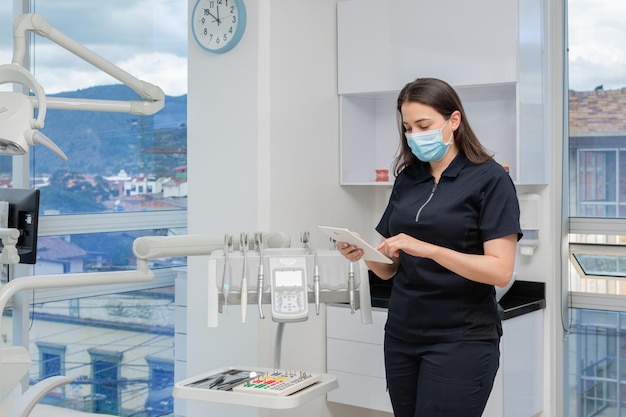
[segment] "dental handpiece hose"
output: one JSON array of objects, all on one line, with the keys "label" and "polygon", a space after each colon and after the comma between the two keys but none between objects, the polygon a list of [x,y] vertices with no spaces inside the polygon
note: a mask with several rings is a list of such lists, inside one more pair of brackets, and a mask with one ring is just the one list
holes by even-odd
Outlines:
[{"label": "dental handpiece hose", "polygon": [[350,262],[349,267],[348,282],[349,300],[351,313],[354,314],[356,310],[355,307],[355,281],[354,262]]},{"label": "dental handpiece hose", "polygon": [[319,267],[317,263],[315,263],[314,268],[314,285],[315,303],[316,315],[319,315],[320,311],[320,286]]}]

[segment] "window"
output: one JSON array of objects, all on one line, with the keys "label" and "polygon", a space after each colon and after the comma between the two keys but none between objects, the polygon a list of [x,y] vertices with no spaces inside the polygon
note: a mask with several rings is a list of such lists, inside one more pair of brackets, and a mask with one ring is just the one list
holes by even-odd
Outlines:
[{"label": "window", "polygon": [[[102,4],[86,2],[59,2],[48,0],[31,2],[31,10],[3,9],[0,13],[0,23],[7,36],[0,37],[0,57],[11,63],[13,48],[11,28],[14,16],[30,11],[41,14],[53,27],[139,79],[158,85],[166,94],[165,107],[153,116],[140,116],[122,113],[62,110],[49,107],[43,131],[64,150],[70,159],[66,163],[42,146],[31,147],[28,158],[0,158],[0,187],[32,187],[41,190],[40,236],[48,247],[58,247],[63,239],[77,232],[103,233],[128,229],[175,233],[186,227],[187,176],[186,163],[186,67],[187,5],[184,0],[134,1],[113,0]],[[50,98],[59,97],[118,100],[136,100],[140,97],[127,86],[59,45],[40,35],[31,35],[30,53],[25,61]],[[45,269],[36,267],[27,269],[3,270],[3,277],[49,273]],[[69,259],[63,266],[61,273],[77,272]],[[117,254],[100,252],[104,258],[113,259]],[[133,257],[129,245],[126,249],[126,258]],[[29,2],[14,2],[15,7]],[[9,83],[0,88],[12,88]]]},{"label": "window", "polygon": [[[186,114],[187,0],[113,0],[105,2],[60,2],[52,0],[37,0],[29,2],[12,2],[13,7],[30,7],[30,10],[0,9],[0,29],[7,36],[0,36],[0,58],[9,63],[12,55],[12,21],[14,16],[29,11],[39,13],[55,28],[136,77],[161,87],[166,95],[165,108],[151,117],[119,113],[62,110],[49,107],[43,131],[68,155],[70,161],[64,162],[43,146],[32,147],[26,157],[0,158],[0,186],[31,187],[41,190],[39,257],[33,268],[18,264],[2,274],[10,279],[24,275],[45,275],[84,272],[101,272],[135,269],[132,248],[134,238],[147,235],[163,236],[185,234],[187,201]],[[23,323],[32,317],[31,328],[23,333],[19,325],[2,337],[10,344],[13,334],[29,342],[34,364],[30,376],[31,382],[59,373],[74,377],[73,383],[63,388],[62,395],[44,400],[56,405],[83,411],[129,416],[144,415],[151,384],[147,358],[156,355],[173,361],[174,341],[173,285],[176,272],[172,267],[185,264],[184,257],[150,261],[157,277],[150,283],[40,290],[34,291],[32,309],[15,307],[12,315]],[[42,36],[32,34],[27,58],[29,66],[49,97],[71,97],[136,101],[139,95],[115,79]],[[172,402],[163,390],[159,403]],[[151,416],[168,414],[159,408]]]},{"label": "window", "polygon": [[93,349],[89,349],[89,353],[91,357],[92,377],[93,382],[91,395],[93,404],[92,409],[93,413],[115,414],[119,414],[120,394],[121,390],[120,383],[120,369],[119,365],[122,360],[123,352],[115,352]]},{"label": "window", "polygon": [[40,360],[39,365],[40,380],[53,376],[65,375],[65,357],[66,347],[65,345],[42,342],[38,342],[36,343],[39,353]]},{"label": "window", "polygon": [[576,215],[579,217],[618,217],[620,204],[616,187],[617,167],[617,149],[607,150],[583,149],[579,149],[576,164],[578,170],[577,177],[578,184],[577,189],[577,211]]},{"label": "window", "polygon": [[567,0],[567,78],[567,160],[565,165],[569,169],[564,174],[569,183],[569,285],[571,309],[568,325],[569,336],[566,345],[569,352],[568,376],[569,392],[565,405],[571,415],[583,417],[597,415],[626,416],[626,392],[622,388],[626,383],[626,355],[624,333],[624,296],[626,292],[626,125],[623,121],[626,110],[626,78],[622,70],[626,59],[624,42],[626,31],[622,21],[626,9],[622,2],[607,0],[588,2],[581,0]]},{"label": "window", "polygon": [[576,401],[577,414],[570,414],[585,417],[600,415],[621,416],[626,415],[626,392],[623,388],[623,382],[626,377],[626,340],[624,333],[626,326],[626,315],[622,312],[605,311],[586,309],[575,309],[573,316],[569,345],[571,361],[570,371],[571,379],[571,399]]},{"label": "window", "polygon": [[[620,61],[624,59],[624,45],[618,40],[626,35],[626,31],[620,19],[625,10],[620,2],[606,0],[590,3],[579,0],[569,0],[567,4],[568,20],[568,111],[569,199],[571,267],[570,272],[570,286],[578,291],[599,293],[606,291],[612,295],[621,284],[605,285],[612,278],[624,278],[626,270],[624,254],[615,253],[616,247],[626,243],[626,125],[622,122],[626,109],[626,82]],[[593,277],[599,279],[594,285]]]},{"label": "window", "polygon": [[159,416],[165,414],[169,414],[173,412],[173,401],[172,392],[174,384],[174,363],[172,359],[163,358],[156,356],[147,356],[146,359],[150,370],[149,377],[149,387],[150,391],[145,406],[147,417]]},{"label": "window", "polygon": [[175,321],[174,286],[147,289],[128,292],[116,292],[109,288],[111,294],[57,301],[43,302],[34,305],[30,322],[31,352],[40,354],[32,360],[39,370],[38,375],[30,374],[32,383],[49,376],[62,374],[73,378],[73,382],[63,387],[61,395],[56,394],[46,399],[48,404],[90,412],[111,413],[121,416],[139,416],[151,405],[150,415],[154,417],[171,413],[170,408],[173,404],[172,392],[174,381],[174,325]]}]

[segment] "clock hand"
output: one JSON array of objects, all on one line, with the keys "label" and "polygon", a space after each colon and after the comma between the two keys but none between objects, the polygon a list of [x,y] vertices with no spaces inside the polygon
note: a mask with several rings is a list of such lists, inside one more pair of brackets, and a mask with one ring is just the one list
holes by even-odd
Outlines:
[{"label": "clock hand", "polygon": [[216,21],[217,21],[219,25],[219,19],[212,14],[209,10],[210,9],[205,9],[207,14],[213,18],[215,22]]},{"label": "clock hand", "polygon": [[219,17],[219,5],[216,6],[217,12],[217,19],[218,27],[221,23],[221,21]]}]

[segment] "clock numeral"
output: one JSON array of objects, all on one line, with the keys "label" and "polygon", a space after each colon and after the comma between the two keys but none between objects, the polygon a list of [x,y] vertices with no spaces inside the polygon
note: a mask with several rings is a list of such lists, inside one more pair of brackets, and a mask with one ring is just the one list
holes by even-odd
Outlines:
[{"label": "clock numeral", "polygon": [[237,22],[237,18],[234,14],[232,17],[232,23],[236,23]]}]

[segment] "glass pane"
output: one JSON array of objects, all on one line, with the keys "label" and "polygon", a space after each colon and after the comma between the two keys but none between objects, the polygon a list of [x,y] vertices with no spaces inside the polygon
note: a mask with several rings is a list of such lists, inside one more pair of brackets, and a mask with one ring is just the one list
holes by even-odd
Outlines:
[{"label": "glass pane", "polygon": [[615,163],[616,155],[616,151],[605,151],[579,150],[578,177],[578,182],[579,190],[578,215],[586,217],[615,217],[617,203],[616,198],[616,168]]},{"label": "glass pane", "polygon": [[[43,215],[105,212],[186,209],[187,189],[186,67],[187,5],[186,0],[113,0],[105,2],[60,2],[52,0],[36,0],[34,9],[55,28],[138,79],[160,86],[166,95],[164,108],[155,114],[146,116],[126,113],[48,109],[43,132],[58,145],[69,158],[67,163],[42,145],[31,148],[31,184],[41,190],[41,210]],[[33,71],[48,96],[94,100],[136,101],[142,99],[131,88],[45,37],[34,35]]]},{"label": "glass pane", "polygon": [[[37,259],[34,269],[36,275],[45,275],[84,272],[101,272],[131,270],[136,269],[136,261],[132,248],[135,239],[142,236],[167,236],[173,234],[178,234],[166,229],[158,229],[154,230],[131,231],[89,234],[80,234],[42,237],[38,238]],[[150,269],[178,267],[186,264],[186,257],[169,257],[167,258],[149,260]]]},{"label": "glass pane", "polygon": [[12,50],[13,46],[12,39],[12,28],[13,10],[10,4],[5,4],[5,6],[0,9],[0,64],[10,63],[12,58]]},{"label": "glass pane", "polygon": [[572,309],[572,323],[569,336],[566,342],[566,347],[569,352],[569,392],[570,416],[626,416],[626,390],[622,388],[626,385],[626,333],[619,330],[625,328],[626,322],[626,313],[579,309]]},{"label": "glass pane", "polygon": [[626,295],[626,236],[618,235],[569,234],[569,240],[570,244],[585,244],[585,247],[572,246],[572,253],[570,257],[570,267],[569,271],[570,279],[570,290],[580,292],[620,295]]},{"label": "glass pane", "polygon": [[625,3],[608,0],[599,0],[591,2],[580,0],[568,0],[569,117],[570,215],[578,217],[626,218],[626,157],[626,129],[622,122],[624,108],[621,104],[626,98],[626,74],[623,70],[626,60],[625,48],[622,40],[626,34],[626,28],[623,24],[623,17],[626,12]]},{"label": "glass pane", "polygon": [[601,255],[596,255],[580,254],[578,255],[574,255],[584,272],[589,275],[608,276],[617,276],[622,277],[626,276],[626,271],[621,271],[620,266],[624,261],[624,257]]},{"label": "glass pane", "polygon": [[46,344],[66,347],[56,362],[65,364],[65,375],[75,378],[72,383],[46,397],[43,402],[86,412],[101,413],[113,412],[120,416],[139,416],[143,417],[167,415],[173,412],[172,390],[174,382],[173,366],[174,326],[175,321],[174,286],[156,289],[38,304],[32,307],[32,323],[29,332],[31,357],[33,361],[30,373],[31,385],[45,376],[40,374],[42,369],[48,369],[40,363],[47,356],[38,354],[38,345]]},{"label": "glass pane", "polygon": [[[7,64],[12,61],[13,49],[12,23],[13,17],[12,3],[5,3],[0,9],[0,64]],[[11,182],[12,160],[11,156],[0,156],[0,186],[5,186]],[[5,84],[0,84],[0,91],[11,91],[14,86],[10,83]]]}]

